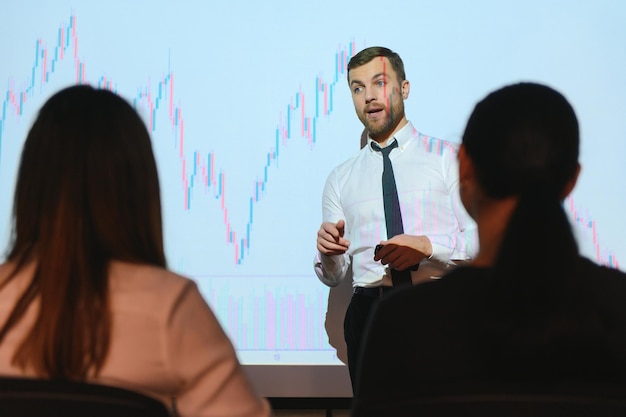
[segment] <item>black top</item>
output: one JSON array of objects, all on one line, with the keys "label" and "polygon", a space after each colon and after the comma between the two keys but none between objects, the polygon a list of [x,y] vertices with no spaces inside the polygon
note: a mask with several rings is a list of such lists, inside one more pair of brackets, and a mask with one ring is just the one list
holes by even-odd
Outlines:
[{"label": "black top", "polygon": [[[531,305],[520,308],[509,308],[488,268],[460,267],[438,280],[393,293],[381,300],[374,311],[365,340],[355,402],[359,406],[385,401],[403,400],[420,393],[436,390],[438,386],[475,381],[500,381],[504,382],[535,381],[539,383],[568,380],[593,381],[603,383],[626,382],[626,274],[616,270],[599,266],[581,257],[577,267],[583,278],[574,299],[566,300],[565,307],[556,311]],[[563,300],[554,302],[543,299],[543,305],[563,304]]]}]

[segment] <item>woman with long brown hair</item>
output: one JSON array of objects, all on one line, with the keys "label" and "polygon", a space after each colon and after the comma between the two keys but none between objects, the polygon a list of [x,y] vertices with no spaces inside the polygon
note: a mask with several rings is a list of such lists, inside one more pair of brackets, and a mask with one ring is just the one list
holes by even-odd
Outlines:
[{"label": "woman with long brown hair", "polygon": [[257,396],[243,372],[230,341],[193,281],[167,270],[163,245],[159,181],[149,133],[136,111],[124,100],[112,92],[82,85],[66,88],[52,96],[41,109],[24,143],[15,192],[13,226],[6,262],[0,266],[0,374],[97,382],[133,389],[159,398],[181,415],[270,416],[269,403]]}]

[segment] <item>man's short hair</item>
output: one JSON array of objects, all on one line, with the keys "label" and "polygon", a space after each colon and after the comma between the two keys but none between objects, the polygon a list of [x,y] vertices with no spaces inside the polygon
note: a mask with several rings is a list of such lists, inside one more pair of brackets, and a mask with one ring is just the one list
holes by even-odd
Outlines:
[{"label": "man's short hair", "polygon": [[362,50],[351,58],[347,66],[348,78],[349,83],[349,74],[350,70],[357,68],[368,63],[378,57],[386,57],[390,62],[393,69],[397,75],[400,82],[404,81],[406,79],[403,61],[397,53],[387,48],[378,46],[374,46]]}]

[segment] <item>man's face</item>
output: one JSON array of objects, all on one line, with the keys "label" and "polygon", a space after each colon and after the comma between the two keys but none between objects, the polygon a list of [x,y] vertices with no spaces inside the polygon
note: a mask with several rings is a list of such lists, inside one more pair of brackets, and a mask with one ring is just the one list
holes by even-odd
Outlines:
[{"label": "man's face", "polygon": [[409,83],[405,80],[401,82],[398,78],[389,61],[386,57],[378,57],[363,65],[349,71],[349,82],[353,101],[358,118],[368,130],[371,137],[378,142],[384,142],[395,133],[398,129],[406,124],[403,100],[408,97]]}]

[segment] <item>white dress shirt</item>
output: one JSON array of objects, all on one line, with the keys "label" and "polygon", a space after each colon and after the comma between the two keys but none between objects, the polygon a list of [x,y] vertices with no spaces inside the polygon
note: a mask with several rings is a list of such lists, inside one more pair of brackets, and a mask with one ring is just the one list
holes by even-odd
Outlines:
[{"label": "white dress shirt", "polygon": [[[409,123],[394,135],[399,146],[390,153],[399,197],[405,234],[427,236],[430,240],[433,252],[431,257],[422,261],[418,270],[412,273],[413,283],[438,277],[455,265],[454,261],[470,259],[477,252],[477,237],[476,226],[463,207],[459,195],[457,144],[421,134]],[[382,155],[371,148],[372,139],[368,137],[368,144],[353,157],[338,166],[329,174],[323,193],[322,202],[323,222],[345,221],[345,238],[351,243],[348,251],[342,255],[328,256],[317,253],[314,262],[314,269],[320,280],[330,286],[335,286],[352,271],[353,286],[372,287],[391,284],[388,267],[374,260],[374,246],[387,239],[381,180],[383,169]]]}]

